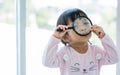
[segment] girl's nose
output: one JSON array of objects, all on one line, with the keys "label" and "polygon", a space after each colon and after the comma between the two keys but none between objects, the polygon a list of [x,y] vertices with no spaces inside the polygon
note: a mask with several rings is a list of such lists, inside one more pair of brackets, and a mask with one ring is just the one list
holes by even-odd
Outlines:
[{"label": "girl's nose", "polygon": [[85,31],[86,29],[87,28],[82,28],[81,31]]},{"label": "girl's nose", "polygon": [[86,70],[87,69],[83,69],[84,73]]}]

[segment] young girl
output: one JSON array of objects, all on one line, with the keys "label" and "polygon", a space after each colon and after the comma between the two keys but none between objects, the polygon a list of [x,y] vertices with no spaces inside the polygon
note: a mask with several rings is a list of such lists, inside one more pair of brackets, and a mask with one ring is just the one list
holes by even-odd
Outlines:
[{"label": "young girl", "polygon": [[[89,44],[88,42],[92,34],[93,33],[89,33],[89,34],[85,36],[81,36],[76,33],[73,29],[68,29],[68,27],[71,27],[76,18],[81,17],[79,16],[84,16],[88,18],[88,17],[82,10],[75,8],[73,9],[71,9],[67,10],[61,14],[59,18],[58,17],[57,26],[55,32],[54,32],[49,41],[45,51],[44,53],[43,60],[43,64],[48,67],[55,68],[59,67],[61,75],[99,75],[100,69],[102,65],[113,64],[117,63],[118,61],[118,55],[116,51],[116,48],[112,40],[111,39],[104,31],[100,26],[96,25],[91,25],[91,32],[95,33],[97,35],[101,42],[103,46],[103,48],[101,48],[98,46]],[[61,40],[65,45],[60,48],[59,49],[59,44]],[[63,31],[58,31],[56,30],[61,29]]]}]

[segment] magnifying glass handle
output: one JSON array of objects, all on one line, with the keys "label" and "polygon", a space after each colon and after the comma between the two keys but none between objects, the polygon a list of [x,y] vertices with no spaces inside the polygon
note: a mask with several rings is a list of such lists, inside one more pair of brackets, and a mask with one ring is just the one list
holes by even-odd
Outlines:
[{"label": "magnifying glass handle", "polygon": [[[58,28],[60,29],[58,29],[55,31],[61,32],[64,30],[62,29]],[[68,28],[65,28],[66,31]]]},{"label": "magnifying glass handle", "polygon": [[[59,28],[60,29],[55,30],[59,32],[60,32],[64,31],[63,30]],[[65,30],[69,29],[73,29],[73,27],[67,27],[69,28],[65,28]]]},{"label": "magnifying glass handle", "polygon": [[60,29],[55,30],[58,32],[62,32],[64,30]]}]

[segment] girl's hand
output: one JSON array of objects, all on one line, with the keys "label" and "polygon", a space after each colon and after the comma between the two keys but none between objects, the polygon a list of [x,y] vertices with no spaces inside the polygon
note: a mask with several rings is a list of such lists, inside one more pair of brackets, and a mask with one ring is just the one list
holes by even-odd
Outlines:
[{"label": "girl's hand", "polygon": [[97,25],[93,25],[91,29],[92,32],[94,33],[101,39],[105,36],[105,32],[104,32],[103,28]]},{"label": "girl's hand", "polygon": [[[62,25],[58,25],[56,29],[55,30],[54,34],[52,35],[59,39],[61,39],[65,38],[65,34],[68,32],[67,28],[68,30],[68,26]],[[62,31],[61,32],[57,31],[57,29],[61,29]]]}]

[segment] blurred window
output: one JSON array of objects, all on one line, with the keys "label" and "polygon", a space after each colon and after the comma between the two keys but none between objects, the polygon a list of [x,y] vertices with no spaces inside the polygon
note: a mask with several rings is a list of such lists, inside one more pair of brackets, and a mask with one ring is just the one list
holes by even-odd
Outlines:
[{"label": "blurred window", "polygon": [[0,0],[0,75],[16,75],[16,33],[15,18],[15,0]]},{"label": "blurred window", "polygon": [[[86,12],[90,18],[92,20],[93,24],[97,24],[103,27],[103,28],[106,32],[106,33],[110,35],[114,41],[115,43],[116,35],[116,31],[113,32],[112,30],[116,30],[116,16],[117,0],[80,0],[27,0],[27,21],[26,38],[26,70],[27,75],[58,75],[59,73],[59,69],[57,68],[47,68],[42,65],[42,57],[45,46],[50,36],[54,30],[58,16],[65,10],[71,8],[79,8]],[[116,65],[108,65],[110,66],[106,66],[102,67],[101,71],[101,75],[115,75],[116,73]],[[93,35],[93,39],[90,40],[91,42],[96,44],[101,45],[96,36]]]}]

